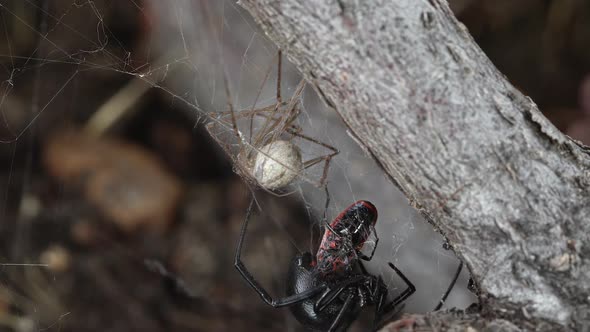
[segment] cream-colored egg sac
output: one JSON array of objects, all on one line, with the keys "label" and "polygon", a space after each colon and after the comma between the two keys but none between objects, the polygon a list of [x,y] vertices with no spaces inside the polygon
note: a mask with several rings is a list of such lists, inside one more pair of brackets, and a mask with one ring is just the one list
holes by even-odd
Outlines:
[{"label": "cream-colored egg sac", "polygon": [[292,143],[284,140],[277,140],[266,145],[257,153],[254,165],[253,175],[261,186],[270,190],[276,190],[284,187],[288,185],[296,178],[303,168],[302,158],[300,149]]}]

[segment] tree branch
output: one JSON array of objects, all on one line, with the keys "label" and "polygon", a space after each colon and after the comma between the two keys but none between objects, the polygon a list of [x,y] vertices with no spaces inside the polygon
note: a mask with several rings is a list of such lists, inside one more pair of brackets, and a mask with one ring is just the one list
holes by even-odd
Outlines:
[{"label": "tree branch", "polygon": [[501,320],[517,329],[557,330],[590,328],[590,246],[590,149],[562,134],[539,111],[535,104],[511,85],[478,47],[463,25],[457,21],[444,0],[353,1],[241,0],[242,4],[317,90],[324,100],[338,112],[356,139],[378,163],[428,221],[447,238],[460,258],[467,264],[477,288],[482,310],[475,314],[429,314],[424,320],[443,315],[452,328],[450,321],[462,322],[474,327]]}]

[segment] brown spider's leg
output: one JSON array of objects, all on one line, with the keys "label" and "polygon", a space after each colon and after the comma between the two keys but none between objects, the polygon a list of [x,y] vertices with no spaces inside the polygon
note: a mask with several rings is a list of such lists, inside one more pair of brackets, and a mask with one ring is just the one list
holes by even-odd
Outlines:
[{"label": "brown spider's leg", "polygon": [[[240,110],[239,112],[235,112],[236,114],[236,118],[243,118],[251,116],[259,116],[264,118],[268,118],[270,116],[263,114],[266,112],[270,112],[274,109],[274,105],[263,107],[258,109],[244,110]],[[212,112],[208,113],[209,116],[214,117],[216,116],[222,118],[230,117],[232,112],[226,111],[222,111],[220,112]],[[270,119],[274,121],[278,121],[280,119]]]},{"label": "brown spider's leg", "polygon": [[302,78],[297,86],[294,93],[287,104],[287,108],[289,116],[290,117],[286,117],[285,125],[282,129],[284,132],[297,116],[299,112],[298,111],[297,105],[300,101],[300,98],[306,85],[306,81]]},{"label": "brown spider's leg", "polygon": [[[278,138],[283,132],[287,131],[292,122],[296,119],[299,114],[298,108],[296,107],[299,102],[299,98],[302,93],[306,83],[303,78],[298,85],[295,92],[288,103],[286,109],[286,115],[280,118],[280,121],[275,121],[271,126],[266,129],[263,133],[270,133],[271,135],[269,138],[264,138],[261,145],[265,145],[278,139]],[[279,110],[279,104],[277,103],[276,109],[273,113]]]},{"label": "brown spider's leg", "polygon": [[[282,99],[281,92],[282,70],[282,52],[279,48],[277,55],[278,58],[277,63],[277,76],[276,97],[277,101],[272,111],[272,115],[270,116],[262,115],[268,119],[266,121],[261,132],[262,133],[265,135],[260,137],[260,140],[263,141],[266,134],[264,133],[271,133],[274,127],[282,121],[281,117],[275,118],[274,116],[283,104]],[[272,122],[274,124],[267,130],[267,125]],[[268,142],[274,142],[275,138],[268,140]],[[292,122],[292,119],[285,122],[288,123]],[[265,143],[261,145],[267,145]]]},{"label": "brown spider's leg", "polygon": [[[275,117],[272,115],[268,115],[264,113],[271,113],[276,111],[278,105],[274,104],[268,106],[262,107],[258,109],[243,110],[239,112],[239,114],[243,114],[245,116],[258,116],[274,122],[276,122],[281,121],[281,117]],[[284,106],[286,105],[283,101],[280,106]],[[292,125],[292,127],[297,127],[294,125]],[[221,113],[226,113],[224,112],[218,112]],[[218,113],[214,113],[212,114],[216,114]],[[295,129],[290,129],[293,130]]]},{"label": "brown spider's leg", "polygon": [[223,130],[227,124],[233,129],[234,135],[238,138],[240,146],[240,150],[243,150],[246,145],[251,152],[252,148],[252,145],[240,139],[240,135],[236,132],[232,123],[232,118],[235,118],[236,122],[240,119],[245,118],[251,115],[258,115],[257,112],[270,112],[269,107],[256,110],[251,111],[249,110],[245,110],[238,112],[227,111],[217,112],[212,112],[208,113],[209,118],[217,120],[208,122],[205,126],[206,129],[210,135],[224,150],[233,160],[234,158],[232,149],[228,147],[228,144],[218,138],[219,133],[217,129],[220,126]]},{"label": "brown spider's leg", "polygon": [[281,104],[282,103],[281,92],[281,88],[282,68],[282,52],[279,48],[278,53],[278,59],[277,78],[277,90],[276,92],[277,104]]},{"label": "brown spider's leg", "polygon": [[238,129],[236,117],[233,106],[232,97],[230,91],[227,75],[227,74],[224,68],[223,73],[223,79],[227,102],[231,118],[231,121],[232,127],[236,135],[240,138],[240,143],[241,141],[241,134]]},{"label": "brown spider's leg", "polygon": [[316,139],[289,128],[287,131],[288,132],[292,135],[297,136],[303,139],[307,140],[324,147],[336,153],[337,155],[339,152],[339,150],[332,146],[326,143],[320,141]]},{"label": "brown spider's leg", "polygon": [[306,161],[304,164],[303,168],[306,169],[323,161],[324,161],[324,165],[322,173],[322,175],[319,180],[318,182],[312,181],[312,183],[317,187],[321,187],[325,185],[327,177],[330,164],[332,158],[340,152],[333,152],[331,154],[315,158],[311,160]]},{"label": "brown spider's leg", "polygon": [[[251,111],[249,125],[250,135],[249,139],[249,143],[252,144],[253,130],[253,121],[254,117],[256,114],[257,109],[255,109],[264,86],[267,81],[271,71],[272,67],[268,66],[261,84],[257,92],[257,94],[250,110]],[[256,142],[254,145],[256,146]]]},{"label": "brown spider's leg", "polygon": [[[214,113],[209,113],[209,117],[213,118],[217,117],[217,120],[211,122],[206,125],[206,129],[212,138],[222,147],[225,152],[232,160],[239,174],[244,177],[251,179],[251,177],[248,170],[243,167],[240,163],[240,155],[245,149],[247,157],[251,149],[248,143],[244,142],[242,135],[237,126],[237,120],[241,115],[236,113],[233,106],[231,92],[226,71],[223,69],[223,80],[229,111]],[[235,157],[231,147],[227,142],[223,142],[217,135],[219,134],[214,131],[217,125],[223,127],[223,123],[227,123],[227,120],[220,121],[225,117],[229,116],[231,125],[234,135],[238,138],[239,150],[238,155]]]},{"label": "brown spider's leg", "polygon": [[[264,107],[258,109],[242,110],[237,114],[237,118],[250,117],[250,132],[253,133],[253,118],[257,116],[265,119],[257,135],[250,135],[249,143],[251,147],[260,147],[266,145],[264,141],[270,142],[272,139],[265,140],[265,136],[273,133],[273,129],[269,129],[277,126],[277,124],[281,122],[282,118],[275,116],[280,106],[283,106],[284,103]],[[230,115],[229,112],[221,112],[217,113],[210,113],[210,117],[221,114],[221,117],[226,117]],[[295,126],[289,130],[294,131]],[[273,113],[270,115],[265,113]]]},{"label": "brown spider's leg", "polygon": [[[257,134],[252,140],[252,133],[250,139],[250,144],[256,147],[260,147],[264,145],[262,142],[266,133],[271,132],[267,128],[274,118],[274,116],[266,117],[267,119],[258,132],[261,134]],[[279,50],[277,55],[278,57],[278,76],[277,80],[278,84],[277,91],[277,102],[273,106],[272,110],[273,114],[279,109],[282,104],[280,93],[281,69],[281,51]],[[264,85],[267,81],[271,71],[272,67],[269,65],[261,85],[259,89],[253,105],[251,111],[256,111],[254,107],[258,101],[260,95]],[[253,131],[253,119],[257,112],[253,112],[250,116],[250,133],[254,132]]]},{"label": "brown spider's leg", "polygon": [[[280,117],[276,117],[273,115],[264,114],[266,113],[275,113],[278,109],[277,104],[256,109],[244,110],[236,113],[239,118],[244,117],[251,117],[258,116],[265,119],[269,123],[277,123],[281,122],[282,118]],[[289,134],[296,135],[292,132],[298,132],[302,129],[295,125],[291,125],[291,128],[285,129],[291,133]],[[230,112],[215,112],[211,113],[207,113],[211,116],[219,116],[220,114],[224,117],[228,116]],[[283,101],[280,106],[284,106],[286,105]],[[286,121],[291,123],[292,121]],[[261,133],[264,130],[260,130]]]},{"label": "brown spider's leg", "polygon": [[327,186],[326,185],[325,191],[326,197],[325,208],[323,214],[323,223],[330,225],[329,224],[327,220],[327,213],[331,199],[329,191]]},{"label": "brown spider's leg", "polygon": [[[331,154],[324,156],[325,160],[321,178],[317,184],[320,187],[324,185],[327,177],[330,164],[332,158],[338,154],[339,154],[339,150],[332,146],[318,140],[314,138],[301,134],[298,135],[298,136],[333,151]],[[307,162],[304,164],[304,168],[310,167],[316,163],[322,160],[317,160],[319,161],[313,163]]]},{"label": "brown spider's leg", "polygon": [[[274,118],[264,113],[274,112],[275,105],[271,105],[257,109],[246,110],[242,110],[238,112],[234,112],[236,120],[243,118],[258,116],[267,120],[264,121],[276,122],[280,121],[280,118]],[[211,118],[215,118],[220,119],[227,122],[227,123],[231,123],[232,111],[223,111],[221,112],[210,112],[206,114]]]},{"label": "brown spider's leg", "polygon": [[[231,122],[234,132],[239,139],[240,143],[240,148],[242,145],[241,135],[238,129],[231,96],[226,69],[223,63],[223,48],[222,44],[223,40],[223,30],[220,33],[214,25],[212,20],[208,19],[211,17],[210,10],[208,5],[204,7],[206,15],[205,16],[206,21],[214,35],[217,43],[217,50],[216,55],[221,59],[223,70],[223,81],[228,105],[231,116]],[[212,132],[213,125],[206,127],[211,136],[217,140],[215,136]],[[223,28],[223,24],[220,26]]]},{"label": "brown spider's leg", "polygon": [[319,182],[315,183],[316,187],[322,187],[325,183],[328,173],[330,163],[332,158],[338,154],[339,154],[339,150],[332,146],[318,140],[314,138],[303,134],[291,128],[286,131],[292,135],[311,142],[326,148],[332,151],[332,153],[309,160],[304,163],[304,170],[319,163],[325,160],[324,168]]},{"label": "brown spider's leg", "polygon": [[[263,124],[256,137],[253,144],[257,146],[261,147],[275,140],[275,129],[279,124],[283,122],[283,117],[276,118],[275,114],[279,111],[281,104],[277,103],[271,108],[272,115],[266,115],[256,114],[266,119]],[[271,139],[266,137],[271,134]],[[278,135],[282,134],[279,130]]]},{"label": "brown spider's leg", "polygon": [[[220,41],[223,37],[223,31],[221,34],[215,26],[210,18],[212,17],[209,6],[205,5],[204,7],[205,13],[204,17],[209,27],[213,33],[215,38],[217,50],[216,55],[222,60],[223,74],[223,80],[225,88],[227,102],[231,111],[232,127],[236,135],[240,137],[235,118],[233,111],[232,99],[231,99],[228,82],[227,75],[225,68],[223,64],[223,50],[222,45]],[[216,122],[210,122],[205,126],[210,135],[219,143],[230,156],[228,148],[217,139],[217,135],[213,131]],[[220,115],[215,113],[208,113],[209,117],[212,119]]]},{"label": "brown spider's leg", "polygon": [[304,162],[303,164],[304,168],[308,168],[313,166],[325,160],[334,156],[336,154],[334,153],[333,153],[329,155],[326,155],[314,158]]},{"label": "brown spider's leg", "polygon": [[[238,151],[243,151],[245,146],[242,135],[237,126],[237,119],[240,115],[236,115],[235,111],[233,107],[232,98],[229,87],[226,70],[224,68],[223,73],[224,85],[226,94],[226,98],[228,99],[229,114],[234,132],[238,138],[240,147]],[[265,77],[256,97],[255,101],[252,107],[250,118],[250,122],[249,145],[247,151],[245,154],[248,159],[251,151],[253,147],[258,147],[258,144],[256,140],[252,143],[253,120],[254,114],[256,114],[255,106],[262,90],[264,84],[268,78],[271,69],[270,66],[265,75]]]}]

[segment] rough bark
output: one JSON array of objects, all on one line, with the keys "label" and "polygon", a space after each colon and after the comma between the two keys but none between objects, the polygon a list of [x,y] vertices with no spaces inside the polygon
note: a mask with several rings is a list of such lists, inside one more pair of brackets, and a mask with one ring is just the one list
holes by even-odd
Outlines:
[{"label": "rough bark", "polygon": [[424,326],[440,330],[498,328],[509,325],[512,330],[570,330],[587,331],[590,327],[590,221],[590,149],[562,134],[539,111],[536,105],[508,82],[475,43],[464,26],[458,22],[444,0],[314,1],[288,0],[241,0],[241,4],[316,88],[327,104],[338,112],[359,144],[370,154],[429,222],[444,235],[471,272],[482,308],[475,313],[440,312],[421,317]]}]

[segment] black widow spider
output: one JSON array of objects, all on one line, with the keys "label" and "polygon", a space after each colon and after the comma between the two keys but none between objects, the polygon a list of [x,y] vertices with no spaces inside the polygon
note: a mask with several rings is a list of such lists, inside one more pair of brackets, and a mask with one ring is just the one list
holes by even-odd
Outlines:
[{"label": "black widow spider", "polygon": [[[381,277],[377,277],[368,273],[359,259],[370,261],[374,254],[379,239],[376,237],[375,245],[369,257],[364,255],[361,250],[371,232],[375,232],[375,225],[377,218],[377,210],[372,203],[362,200],[352,204],[339,214],[329,225],[324,215],[325,231],[315,258],[308,252],[296,255],[291,262],[287,278],[287,296],[275,300],[253,277],[241,260],[241,252],[254,201],[253,197],[248,210],[241,231],[235,257],[235,266],[245,280],[260,296],[264,302],[275,308],[289,306],[296,319],[308,329],[326,331],[345,331],[359,315],[364,306],[375,305],[374,329],[380,325],[384,317],[414,293],[416,289],[409,279],[390,261],[389,265],[404,282],[407,288],[387,304],[388,289]],[[451,283],[434,310],[440,309],[453,287],[462,268],[461,262]],[[328,195],[326,210],[329,203]]]}]

